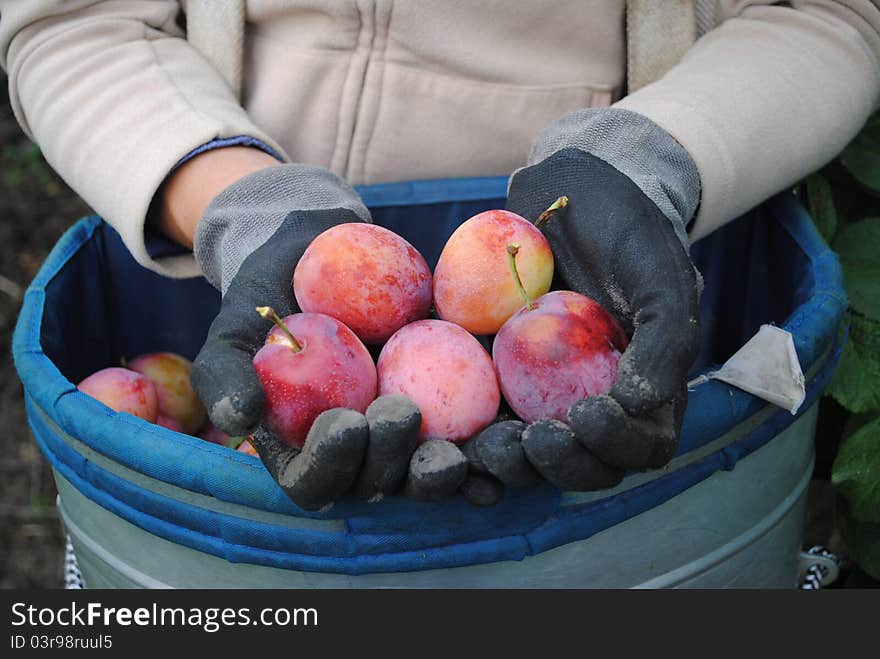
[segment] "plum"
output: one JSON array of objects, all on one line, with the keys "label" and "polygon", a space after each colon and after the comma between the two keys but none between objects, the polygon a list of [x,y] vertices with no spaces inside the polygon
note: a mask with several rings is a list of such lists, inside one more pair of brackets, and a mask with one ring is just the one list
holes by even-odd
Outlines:
[{"label": "plum", "polygon": [[120,367],[108,367],[100,370],[82,380],[77,386],[80,391],[96,399],[117,412],[125,412],[141,418],[151,423],[156,423],[158,415],[158,399],[155,386],[148,378],[136,372]]},{"label": "plum", "polygon": [[366,344],[381,344],[401,327],[413,321],[427,317],[430,312],[432,292],[431,272],[424,258],[411,244],[391,231],[376,225],[361,223],[348,223],[333,227],[317,236],[309,245],[294,270],[293,283],[294,294],[302,311],[327,314],[343,322]]},{"label": "plum", "polygon": [[208,419],[204,427],[198,435],[203,440],[220,445],[226,446],[230,439],[229,435],[218,428]]},{"label": "plum", "polygon": [[254,356],[253,363],[264,390],[266,400],[265,425],[281,440],[295,447],[302,447],[313,421],[324,411],[335,408],[348,408],[363,413],[376,397],[378,373],[368,350],[351,329],[337,319],[318,313],[297,313],[281,319],[269,307],[259,307],[258,312],[265,317],[272,318],[276,325],[268,334],[265,344]]},{"label": "plum", "polygon": [[515,243],[520,246],[519,269],[523,284],[529,296],[533,298],[549,291],[554,271],[553,255],[549,244],[539,229],[522,217],[506,210],[489,210],[471,217],[452,234],[443,249],[434,272],[434,302],[437,313],[442,319],[458,324],[473,334],[495,334],[506,320],[522,306],[522,301],[508,270],[506,244]]},{"label": "plum", "polygon": [[239,445],[236,450],[239,452],[256,457],[260,457],[258,453],[254,446],[249,439],[250,438],[245,438]]},{"label": "plum", "polygon": [[377,363],[380,395],[404,394],[418,406],[422,416],[420,440],[439,439],[462,443],[492,422],[497,414],[500,402],[500,392],[496,375],[490,356],[475,338],[460,326],[441,320],[422,320],[407,325],[396,332],[383,347]]},{"label": "plum", "polygon": [[205,409],[193,390],[190,381],[191,362],[183,356],[170,352],[156,352],[140,355],[128,363],[128,368],[149,378],[156,387],[159,414],[177,421],[185,433],[193,434],[201,428],[207,418]]},{"label": "plum", "polygon": [[156,424],[170,430],[183,433],[184,431],[181,425],[178,421],[173,418],[165,416],[160,413],[157,417]]},{"label": "plum", "polygon": [[524,306],[505,323],[496,335],[493,346],[493,358],[505,400],[521,419],[529,423],[548,418],[568,422],[568,407],[583,398],[608,392],[616,381],[619,359],[627,344],[627,338],[618,322],[600,305],[590,298],[571,291],[553,291]]}]

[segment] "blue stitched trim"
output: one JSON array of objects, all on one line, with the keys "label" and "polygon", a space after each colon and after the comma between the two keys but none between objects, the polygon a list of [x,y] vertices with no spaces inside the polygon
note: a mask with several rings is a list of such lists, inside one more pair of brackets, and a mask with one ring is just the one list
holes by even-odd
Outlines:
[{"label": "blue stitched trim", "polygon": [[194,157],[202,153],[219,148],[234,146],[246,146],[258,148],[283,163],[284,159],[273,149],[262,141],[251,136],[242,135],[225,138],[218,138],[197,147],[181,158],[170,170],[169,174]]},{"label": "blue stitched trim", "polygon": [[[244,135],[225,138],[218,138],[197,147],[181,158],[169,171],[169,175],[185,163],[201,153],[220,148],[232,146],[246,146],[258,148],[281,162],[285,162],[283,158],[272,148],[256,138]],[[191,253],[191,250],[179,245],[153,229],[149,225],[145,227],[145,235],[144,240],[147,253],[153,260],[167,257]]]}]

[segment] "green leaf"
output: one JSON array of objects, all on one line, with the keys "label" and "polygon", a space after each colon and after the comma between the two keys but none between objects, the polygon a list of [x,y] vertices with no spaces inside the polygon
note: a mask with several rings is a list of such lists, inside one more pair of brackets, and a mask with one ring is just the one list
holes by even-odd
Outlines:
[{"label": "green leaf", "polygon": [[856,314],[852,314],[849,338],[843,349],[841,359],[827,392],[844,407],[853,412],[860,413],[873,413],[880,412],[880,323]]},{"label": "green leaf", "polygon": [[832,467],[832,484],[836,493],[835,521],[850,556],[862,570],[876,579],[880,579],[880,417],[875,419],[844,440]]},{"label": "green leaf", "polygon": [[830,244],[836,232],[838,223],[837,214],[834,203],[831,186],[827,178],[820,173],[813,173],[806,181],[808,204],[810,213],[822,237]]},{"label": "green leaf", "polygon": [[873,193],[858,182],[840,162],[837,158],[820,171],[831,187],[839,227],[869,217],[880,216],[880,195]]},{"label": "green leaf", "polygon": [[835,522],[845,545],[848,555],[859,567],[863,571],[875,579],[880,579],[880,524],[865,522],[855,519],[851,513],[845,501],[838,499],[838,503],[835,507]]},{"label": "green leaf", "polygon": [[833,248],[839,256],[844,272],[847,292],[852,308],[870,318],[880,321],[880,218],[869,218],[843,227],[839,232],[833,243]]},{"label": "green leaf", "polygon": [[876,418],[846,439],[841,446],[832,468],[832,483],[837,494],[846,501],[848,514],[853,518],[861,522],[880,523],[880,418]]},{"label": "green leaf", "polygon": [[871,117],[859,133],[840,155],[840,161],[852,174],[861,183],[872,190],[880,192],[880,113],[876,113]]}]

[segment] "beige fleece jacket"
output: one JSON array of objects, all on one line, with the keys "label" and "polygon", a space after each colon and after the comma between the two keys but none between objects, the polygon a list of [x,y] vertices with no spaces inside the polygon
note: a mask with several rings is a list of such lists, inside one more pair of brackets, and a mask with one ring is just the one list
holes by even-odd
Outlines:
[{"label": "beige fleece jacket", "polygon": [[[247,0],[244,34],[229,33],[229,44],[244,38],[241,101],[216,69],[186,39],[180,22],[185,0],[0,0],[0,63],[8,72],[12,104],[22,128],[39,144],[50,164],[92,207],[118,229],[138,262],[169,276],[191,276],[198,273],[191,255],[152,260],[144,250],[143,225],[152,197],[173,165],[189,151],[215,138],[248,135],[263,141],[290,160],[326,166],[355,184],[408,179],[507,174],[525,162],[532,139],[541,127],[574,109],[613,104],[643,114],[671,133],[690,153],[702,178],[702,200],[691,238],[698,239],[829,161],[856,133],[880,99],[880,8],[870,0],[793,0],[785,4],[761,0],[696,0],[695,20],[704,34],[662,78],[625,97],[626,55],[625,0],[556,0],[552,2],[512,2],[505,0]],[[655,34],[659,47],[669,35]]]}]

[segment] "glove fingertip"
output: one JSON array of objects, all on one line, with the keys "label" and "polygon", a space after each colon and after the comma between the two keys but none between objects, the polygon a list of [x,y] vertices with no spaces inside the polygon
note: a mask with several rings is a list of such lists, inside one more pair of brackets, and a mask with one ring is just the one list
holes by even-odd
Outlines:
[{"label": "glove fingertip", "polygon": [[577,438],[583,446],[602,459],[606,449],[614,448],[608,444],[616,444],[629,435],[630,420],[624,409],[618,401],[609,395],[599,395],[582,399],[571,406],[568,413],[569,423]]},{"label": "glove fingertip", "polygon": [[418,444],[418,435],[421,424],[421,415],[417,406],[409,399],[400,395],[390,395],[377,398],[367,409],[365,414],[369,429],[369,440],[361,472],[354,488],[354,496],[361,499],[372,500],[396,492],[406,480],[410,459]]},{"label": "glove fingertip", "polygon": [[223,431],[232,436],[247,435],[254,431],[262,417],[265,406],[265,395],[260,381],[249,356],[232,349],[219,351],[213,349],[204,351],[198,355],[191,368],[190,381],[194,391],[203,404],[211,421]]},{"label": "glove fingertip", "polygon": [[252,394],[243,396],[237,395],[230,395],[224,396],[215,401],[208,411],[208,416],[217,427],[231,436],[239,436],[251,434],[261,419],[264,405],[264,398],[261,390]]},{"label": "glove fingertip", "polygon": [[461,446],[461,452],[465,455],[467,462],[469,471],[481,474],[489,474],[490,472],[480,458],[477,445],[477,440],[479,436],[469,440]]},{"label": "glove fingertip", "polygon": [[678,431],[675,423],[673,406],[668,404],[641,416],[630,416],[615,399],[606,395],[587,398],[573,405],[569,412],[571,426],[580,444],[604,463],[623,469],[638,471],[659,468],[667,464],[672,457],[678,445]]},{"label": "glove fingertip", "polygon": [[541,476],[534,468],[528,460],[522,446],[521,437],[527,426],[521,421],[506,421],[490,425],[474,439],[476,453],[481,463],[488,472],[504,483],[514,488],[525,489],[538,485],[542,480]]},{"label": "glove fingertip", "polygon": [[313,423],[301,452],[288,462],[276,479],[292,501],[305,510],[318,510],[336,501],[348,491],[354,483],[362,463],[368,440],[368,427],[365,417],[357,411],[344,408],[335,408],[321,413]]},{"label": "glove fingertip", "polygon": [[405,489],[406,496],[415,500],[428,501],[440,501],[453,495],[467,478],[467,460],[462,452],[451,442],[443,440],[428,440],[417,448],[410,461],[409,473]]},{"label": "glove fingertip", "polygon": [[421,414],[419,409],[412,400],[401,394],[379,396],[370,404],[365,413],[371,432],[380,427],[392,426],[396,429],[412,431],[417,431],[421,424]]},{"label": "glove fingertip", "polygon": [[621,369],[618,375],[618,379],[608,394],[612,398],[627,412],[634,415],[638,415],[655,409],[671,399],[674,393],[674,388],[668,385],[663,381],[658,381],[638,374],[626,372],[624,364],[621,360]]},{"label": "glove fingertip", "polygon": [[637,416],[656,409],[668,403],[676,397],[687,379],[687,373],[697,356],[700,343],[700,332],[698,322],[694,323],[681,321],[661,323],[657,322],[643,324],[636,332],[619,362],[617,380],[609,393],[629,413]]},{"label": "glove fingertip", "polygon": [[571,428],[558,420],[547,419],[533,423],[523,432],[522,445],[530,462],[544,478],[562,490],[581,491],[601,490],[615,486],[623,479],[624,471],[602,462],[580,444]]}]

